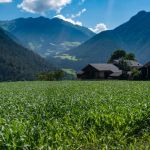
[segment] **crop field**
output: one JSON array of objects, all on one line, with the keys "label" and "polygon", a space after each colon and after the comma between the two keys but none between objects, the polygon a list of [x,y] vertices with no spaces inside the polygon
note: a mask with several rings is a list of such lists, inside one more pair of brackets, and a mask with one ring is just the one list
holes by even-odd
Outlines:
[{"label": "crop field", "polygon": [[7,83],[0,83],[0,150],[49,150],[53,149],[64,150],[69,150],[73,149],[78,150],[110,150],[114,149],[125,150],[150,150],[150,82],[108,81],[65,81],[59,82],[29,82]]}]

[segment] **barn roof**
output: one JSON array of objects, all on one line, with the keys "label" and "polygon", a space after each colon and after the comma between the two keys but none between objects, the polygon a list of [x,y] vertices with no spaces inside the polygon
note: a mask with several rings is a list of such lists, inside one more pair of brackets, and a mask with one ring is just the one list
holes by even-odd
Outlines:
[{"label": "barn roof", "polygon": [[126,60],[127,64],[131,67],[142,67],[143,65],[136,61],[132,60]]},{"label": "barn roof", "polygon": [[[90,65],[91,66],[97,70],[100,71],[108,71],[117,72],[121,72],[121,70],[119,70],[119,68],[112,64],[89,64],[88,67]],[[83,69],[84,70],[86,67]]]},{"label": "barn roof", "polygon": [[[125,62],[129,65],[127,66],[134,67],[138,67],[139,68],[143,66],[142,64],[135,60],[125,60]],[[120,60],[121,59],[117,60],[114,60],[114,64],[118,64]]]},{"label": "barn roof", "polygon": [[143,66],[145,67],[149,67],[150,65],[150,61]]}]

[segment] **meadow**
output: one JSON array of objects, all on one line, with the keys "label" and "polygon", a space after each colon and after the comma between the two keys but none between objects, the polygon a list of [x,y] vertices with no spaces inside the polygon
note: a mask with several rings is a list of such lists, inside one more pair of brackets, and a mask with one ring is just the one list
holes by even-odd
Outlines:
[{"label": "meadow", "polygon": [[67,150],[73,149],[78,150],[101,150],[123,149],[150,150],[150,82],[115,81],[65,81],[59,82],[28,82],[6,83],[0,83],[0,149],[5,150],[18,150],[22,149],[27,150],[48,150],[52,149]]}]

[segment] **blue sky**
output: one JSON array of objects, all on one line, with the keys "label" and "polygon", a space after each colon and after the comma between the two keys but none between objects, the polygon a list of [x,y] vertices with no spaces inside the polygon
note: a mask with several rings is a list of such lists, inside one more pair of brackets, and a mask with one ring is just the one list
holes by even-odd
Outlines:
[{"label": "blue sky", "polygon": [[37,17],[43,15],[49,18],[51,18],[55,16],[58,16],[69,21],[74,21],[74,23],[81,24],[89,28],[94,28],[97,24],[101,25],[97,27],[106,29],[104,28],[112,29],[125,22],[138,12],[142,10],[150,11],[150,0],[35,0],[32,2],[33,0],[11,0],[0,0],[0,20],[7,20],[14,19],[20,17]]}]

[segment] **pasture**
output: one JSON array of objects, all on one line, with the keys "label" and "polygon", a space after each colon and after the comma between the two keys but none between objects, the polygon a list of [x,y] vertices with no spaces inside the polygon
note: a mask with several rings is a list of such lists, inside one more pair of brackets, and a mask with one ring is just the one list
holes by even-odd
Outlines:
[{"label": "pasture", "polygon": [[150,82],[108,81],[61,81],[59,82],[28,82],[6,83],[0,83],[0,149],[5,150],[15,150],[22,149],[26,150],[30,149],[39,150],[57,149],[62,150],[66,149],[68,150],[73,149],[94,150],[101,149],[105,150],[120,149],[137,149],[141,150],[150,149]]}]

